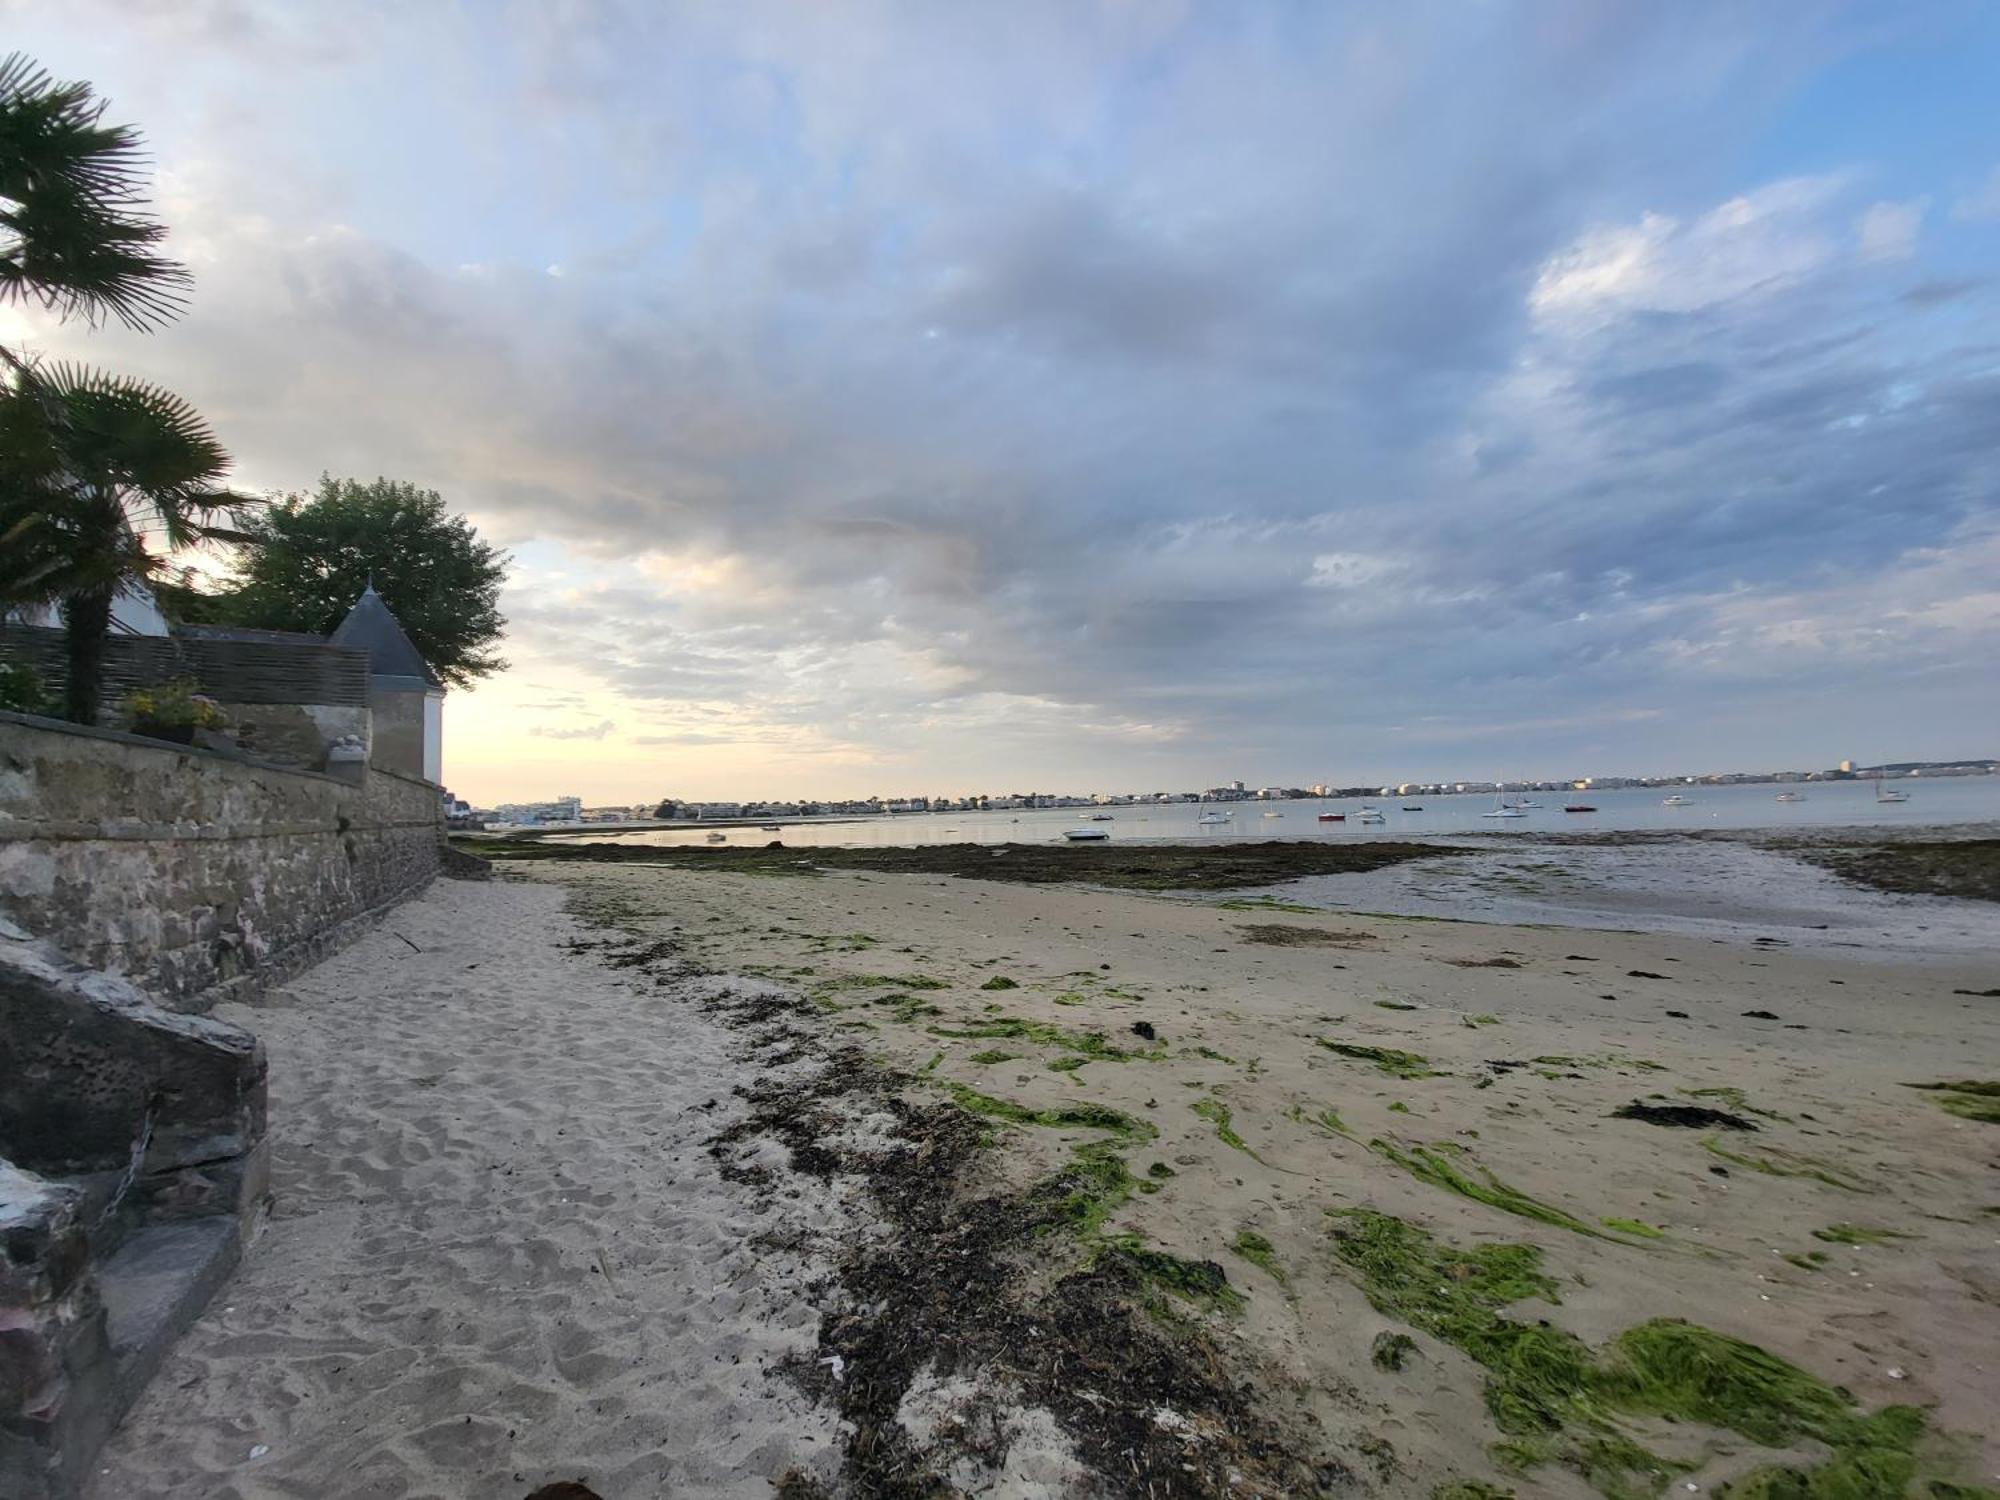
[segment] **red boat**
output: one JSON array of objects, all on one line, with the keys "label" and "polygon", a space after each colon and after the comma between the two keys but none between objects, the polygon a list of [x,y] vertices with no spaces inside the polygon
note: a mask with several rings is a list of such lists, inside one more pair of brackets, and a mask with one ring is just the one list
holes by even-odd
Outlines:
[{"label": "red boat", "polygon": [[1563,810],[1567,813],[1590,813],[1598,810],[1594,805],[1584,804],[1566,804]]},{"label": "red boat", "polygon": [[1316,818],[1320,822],[1341,822],[1346,820],[1346,815],[1338,813],[1322,813]]}]

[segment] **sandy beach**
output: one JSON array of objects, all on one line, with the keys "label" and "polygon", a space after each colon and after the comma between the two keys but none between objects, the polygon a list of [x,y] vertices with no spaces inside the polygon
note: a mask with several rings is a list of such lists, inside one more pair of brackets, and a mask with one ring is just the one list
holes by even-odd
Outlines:
[{"label": "sandy beach", "polygon": [[[1697,937],[1394,919],[1198,903],[1130,893],[867,873],[766,879],[612,867],[544,866],[715,969],[761,974],[816,998],[831,1024],[926,1079],[1043,1113],[1086,1102],[1122,1111],[1159,1132],[1127,1157],[1148,1188],[1121,1203],[1106,1227],[1192,1261],[1219,1263],[1245,1302],[1226,1340],[1308,1408],[1323,1439],[1364,1490],[1418,1496],[1459,1478],[1519,1484],[1524,1494],[1590,1494],[1584,1479],[1553,1464],[1510,1482],[1487,1450],[1503,1436],[1482,1406],[1482,1371],[1461,1352],[1424,1336],[1401,1371],[1378,1370],[1370,1356],[1377,1335],[1409,1330],[1377,1309],[1333,1247],[1331,1209],[1394,1214],[1452,1245],[1535,1245],[1562,1298],[1531,1309],[1596,1348],[1644,1320],[1677,1317],[1755,1343],[1852,1392],[1861,1406],[1928,1405],[1978,1474],[2000,1471],[1987,1420],[2000,1401],[2000,1237],[1988,1126],[1949,1114],[1915,1084],[1988,1074],[2000,1052],[2000,1002],[1964,992],[2000,985],[1994,955],[1881,960],[1858,948],[1811,953]],[[1683,1480],[1708,1490],[1770,1456],[1739,1437],[1655,1433],[1659,1449],[1694,1465]],[[1019,1182],[1053,1170],[1090,1131],[1015,1124],[992,1166]],[[1720,1108],[1751,1128],[1689,1128],[1612,1118],[1615,1109],[1644,1102]],[[1428,1161],[1557,1211],[1569,1229],[1440,1187]]]},{"label": "sandy beach", "polygon": [[[1820,1427],[1615,1409],[1602,1432],[1569,1425],[1564,1395],[1525,1428],[1497,1422],[1494,1372],[1465,1334],[1534,1326],[1608,1369],[1622,1333],[1672,1318],[1760,1347],[1846,1394],[1857,1416],[1900,1403],[1930,1413],[1912,1460],[1924,1473],[1991,1485],[2000,1471],[2000,1229],[1991,1126],[1910,1085],[1992,1076],[2000,1033],[1995,954],[1878,955],[1693,936],[1431,921],[1297,909],[1267,896],[1229,900],[895,874],[750,875],[548,861],[486,885],[443,884],[357,945],[257,1006],[230,1009],[270,1047],[278,1169],[274,1216],[238,1279],[184,1342],[105,1457],[95,1496],[514,1496],[554,1478],[585,1478],[607,1497],[781,1494],[1585,1495],[1714,1492],[1763,1465],[1824,1459]],[[1486,1250],[1513,1246],[1526,1280],[1482,1302]],[[1382,1234],[1413,1254],[1435,1286],[1391,1280]]]},{"label": "sandy beach", "polygon": [[843,1210],[809,1181],[782,1198],[755,1199],[724,1178],[701,1144],[741,1110],[731,1091],[754,1075],[739,1038],[701,1013],[691,993],[646,994],[572,944],[596,939],[562,915],[563,891],[531,884],[442,882],[352,947],[256,1005],[221,1007],[221,1014],[260,1033],[270,1051],[274,1158],[274,1209],[242,1269],[172,1355],[100,1460],[96,1499],[522,1495],[551,1480],[585,1479],[606,1495],[764,1495],[791,1466],[826,1466],[835,1450],[831,1422],[769,1368],[814,1343],[816,1265],[787,1247]]}]

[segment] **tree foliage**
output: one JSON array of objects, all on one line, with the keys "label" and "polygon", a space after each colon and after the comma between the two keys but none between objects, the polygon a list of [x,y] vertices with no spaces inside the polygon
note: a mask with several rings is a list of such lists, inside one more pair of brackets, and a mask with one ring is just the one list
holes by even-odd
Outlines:
[{"label": "tree foliage", "polygon": [[505,629],[496,601],[510,558],[483,540],[463,516],[450,513],[438,492],[384,477],[368,482],[323,476],[314,495],[287,495],[253,517],[244,528],[250,544],[238,555],[234,587],[223,597],[222,610],[231,621],[243,625],[326,634],[336,626],[371,582],[441,681],[460,687],[506,666],[491,649]]}]

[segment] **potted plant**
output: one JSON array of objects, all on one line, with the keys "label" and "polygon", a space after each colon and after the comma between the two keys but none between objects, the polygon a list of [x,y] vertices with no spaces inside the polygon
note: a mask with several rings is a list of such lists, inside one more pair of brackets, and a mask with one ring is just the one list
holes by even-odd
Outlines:
[{"label": "potted plant", "polygon": [[179,744],[192,744],[197,730],[218,728],[227,721],[216,700],[196,691],[193,682],[178,679],[152,688],[136,690],[121,700],[121,707],[130,718],[132,733]]}]

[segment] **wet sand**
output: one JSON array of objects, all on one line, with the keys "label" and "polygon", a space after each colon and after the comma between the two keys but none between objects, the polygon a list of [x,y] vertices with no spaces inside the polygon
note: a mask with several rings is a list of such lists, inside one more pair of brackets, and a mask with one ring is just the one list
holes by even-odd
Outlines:
[{"label": "wet sand", "polygon": [[[1989,1415],[2000,1406],[2000,1189],[1992,1179],[1997,1127],[1955,1117],[1910,1084],[2000,1072],[2000,1000],[1953,993],[2000,986],[1993,952],[1909,960],[1858,949],[1813,953],[1694,937],[1401,920],[1066,888],[854,872],[778,879],[611,866],[536,866],[716,969],[758,974],[817,999],[830,1027],[931,1081],[1041,1112],[1079,1104],[1110,1106],[1156,1128],[1157,1141],[1129,1151],[1130,1170],[1158,1190],[1132,1195],[1106,1227],[1193,1261],[1217,1261],[1247,1302],[1226,1333],[1246,1362],[1305,1395],[1327,1444],[1369,1492],[1418,1496],[1449,1480],[1478,1478],[1552,1496],[1593,1493],[1580,1477],[1555,1465],[1515,1479],[1495,1471],[1480,1369],[1455,1348],[1425,1336],[1401,1372],[1376,1369],[1369,1354],[1378,1334],[1410,1330],[1376,1309],[1332,1249],[1330,1212],[1363,1207],[1398,1216],[1455,1245],[1523,1243],[1540,1247],[1561,1302],[1530,1309],[1596,1347],[1645,1319],[1679,1317],[1755,1343],[1850,1391],[1866,1410],[1894,1402],[1929,1405],[1980,1476],[2000,1471]],[[1472,1200],[1409,1171],[1425,1152],[1573,1218],[1570,1229]],[[1739,1437],[1656,1434],[1705,1490],[1769,1456]],[[1088,1130],[1012,1126],[990,1169],[1021,1182],[1055,1169]],[[1754,1130],[1677,1129],[1610,1116],[1635,1101],[1726,1108]],[[1320,1043],[1421,1054],[1425,1076],[1405,1078]],[[1843,1224],[1901,1236],[1859,1246],[1818,1237]]]},{"label": "wet sand", "polygon": [[[985,1496],[1370,1494],[1422,1498],[1455,1481],[1577,1499],[1598,1492],[1563,1461],[1508,1473],[1480,1367],[1449,1339],[1387,1308],[1343,1247],[1373,1212],[1460,1247],[1534,1246],[1549,1282],[1504,1313],[1574,1334],[1594,1351],[1647,1319],[1681,1318],[1765,1347],[1876,1409],[1895,1402],[1930,1407],[1935,1471],[1992,1485],[2000,1391],[2000,1132],[1905,1084],[2000,1076],[2000,996],[2000,954],[1970,951],[1918,958],[1651,934],[1413,920],[1286,908],[1288,903],[854,871],[776,876],[555,861],[514,866],[493,885],[442,884],[361,942],[257,1005],[224,1010],[265,1037],[272,1063],[276,1206],[244,1269],[172,1357],[103,1458],[92,1496],[517,1496],[554,1479],[586,1478],[605,1496],[866,1496],[889,1466]],[[1724,1429],[1639,1420],[1626,1426],[1709,1494],[1775,1453]],[[1723,1109],[1754,1129],[1681,1129],[1613,1116],[1627,1105]],[[1413,1340],[1398,1369],[1377,1363],[1378,1338]]]}]

